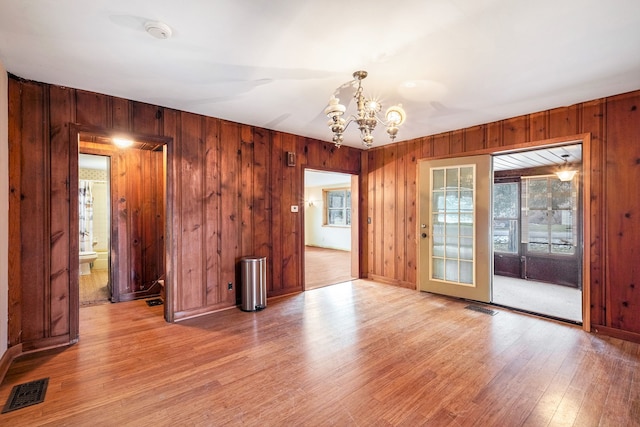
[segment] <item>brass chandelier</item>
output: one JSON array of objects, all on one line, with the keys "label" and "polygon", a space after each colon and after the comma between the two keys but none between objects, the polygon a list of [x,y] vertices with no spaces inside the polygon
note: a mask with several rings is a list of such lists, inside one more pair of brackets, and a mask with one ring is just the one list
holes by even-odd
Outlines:
[{"label": "brass chandelier", "polygon": [[332,95],[324,112],[329,119],[328,125],[333,133],[333,141],[336,147],[340,147],[343,141],[343,134],[346,128],[353,122],[357,123],[363,144],[369,149],[373,143],[373,132],[378,123],[382,123],[386,128],[386,130],[392,142],[396,137],[399,126],[403,124],[406,116],[405,112],[400,104],[389,107],[386,111],[384,119],[377,116],[382,109],[382,105],[376,99],[367,99],[363,94],[362,81],[369,74],[365,71],[355,71],[352,76],[358,81],[358,86],[354,95],[357,107],[357,112],[346,119],[342,117],[346,111],[346,107],[340,103],[339,99]]}]

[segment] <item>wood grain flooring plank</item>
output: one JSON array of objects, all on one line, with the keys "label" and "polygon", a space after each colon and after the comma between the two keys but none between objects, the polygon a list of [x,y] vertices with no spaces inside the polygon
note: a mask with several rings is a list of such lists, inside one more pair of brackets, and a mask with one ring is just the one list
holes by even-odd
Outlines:
[{"label": "wood grain flooring plank", "polygon": [[467,309],[468,302],[364,280],[356,280],[270,300],[266,310],[249,314],[235,308],[173,324],[163,321],[163,306],[149,307],[141,300],[81,308],[80,341],[71,347],[24,356],[14,361],[0,387],[0,399],[7,398],[13,385],[49,376],[49,385],[45,402],[1,415],[0,425],[25,426],[43,425],[98,426],[232,425],[361,426],[517,426],[522,425],[637,426],[640,403],[640,345],[584,332],[578,327],[496,308],[495,317]]}]

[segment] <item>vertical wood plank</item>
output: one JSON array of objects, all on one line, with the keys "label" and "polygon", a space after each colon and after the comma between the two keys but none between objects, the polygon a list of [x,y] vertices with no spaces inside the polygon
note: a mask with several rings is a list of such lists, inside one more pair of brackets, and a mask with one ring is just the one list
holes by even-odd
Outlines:
[{"label": "vertical wood plank", "polygon": [[438,134],[433,137],[433,156],[437,157],[440,156],[447,156],[450,152],[450,133],[446,133]]},{"label": "vertical wood plank", "polygon": [[125,182],[127,205],[127,235],[122,237],[128,238],[129,248],[128,266],[129,276],[129,282],[126,289],[129,292],[137,292],[143,290],[143,256],[144,226],[143,219],[145,214],[144,209],[143,196],[151,191],[151,187],[148,178],[141,183],[138,178],[142,176],[148,177],[145,173],[143,160],[139,150],[124,150],[125,166],[121,165],[121,172],[125,178]]},{"label": "vertical wood plank", "polygon": [[486,148],[486,126],[482,125],[471,127],[464,130],[464,149],[466,152],[470,152]]},{"label": "vertical wood plank", "polygon": [[166,205],[165,189],[166,187],[166,167],[164,159],[164,154],[166,147],[161,151],[156,151],[152,152],[153,164],[155,171],[155,195],[154,203],[155,207],[152,213],[153,223],[153,235],[154,243],[152,243],[154,263],[156,267],[154,273],[154,280],[159,279],[164,279],[166,270],[165,263],[165,253]]},{"label": "vertical wood plank", "polygon": [[550,138],[549,125],[549,110],[541,112],[530,114],[530,141],[538,141],[548,139]]},{"label": "vertical wood plank", "polygon": [[48,132],[45,128],[45,96],[43,86],[32,83],[23,83],[21,88],[23,114],[20,164],[29,166],[22,168],[20,185],[21,213],[20,246],[22,259],[21,274],[22,294],[28,297],[27,309],[23,311],[21,337],[23,342],[33,341],[50,336],[50,326],[49,317],[50,311],[48,270],[50,261],[46,257],[45,244],[49,246],[49,232],[48,228],[49,216],[48,191],[48,171],[49,147],[45,137]]},{"label": "vertical wood plank", "polygon": [[[220,125],[220,166],[221,172],[220,183],[221,199],[220,203],[221,219],[220,227],[221,245],[221,262],[220,266],[221,288],[229,283],[236,284],[236,278],[237,264],[240,258],[241,232],[240,185],[240,151],[241,147],[240,130],[240,124],[222,121]],[[224,293],[225,300],[229,298],[228,304],[235,300],[235,296]]]},{"label": "vertical wood plank", "polygon": [[367,152],[361,152],[361,166],[359,178],[359,209],[360,207],[358,222],[359,226],[358,235],[358,244],[359,248],[358,253],[358,272],[357,277],[362,278],[368,276],[369,230],[368,218],[370,202],[369,201],[369,175],[368,156]]},{"label": "vertical wood plank", "polygon": [[367,277],[371,278],[375,271],[376,240],[375,239],[377,229],[376,224],[377,218],[374,216],[377,214],[376,209],[376,190],[375,159],[374,150],[364,151],[362,155],[367,157],[367,227]]},{"label": "vertical wood plank", "polygon": [[578,105],[566,107],[558,108],[549,111],[549,138],[559,137],[576,134],[578,133],[579,126],[578,115]]},{"label": "vertical wood plank", "polygon": [[166,276],[165,311],[164,315],[167,321],[174,321],[179,310],[177,297],[180,280],[180,271],[179,267],[182,255],[180,248],[182,240],[181,227],[182,220],[180,215],[182,202],[181,191],[181,160],[180,162],[182,144],[180,127],[181,123],[179,119],[180,113],[175,110],[165,109],[163,120],[163,135],[172,138],[172,142],[167,146],[166,162],[167,176],[166,196],[167,218],[174,218],[166,225],[167,236],[165,240],[166,263],[165,268]]},{"label": "vertical wood plank", "polygon": [[384,225],[385,218],[384,209],[384,150],[376,150],[374,159],[375,181],[375,185],[374,189],[375,193],[374,204],[375,210],[373,218],[376,229],[373,246],[375,247],[374,256],[374,266],[373,270],[376,275],[383,277],[384,263],[384,234],[385,230]]},{"label": "vertical wood plank", "polygon": [[635,94],[608,98],[606,104],[607,118],[606,122],[607,140],[605,181],[607,234],[607,298],[606,303],[608,320],[612,327],[626,331],[640,333],[640,293],[637,288],[637,279],[640,275],[640,248],[636,242],[640,242],[640,228],[637,221],[640,216],[640,197],[630,197],[631,192],[621,189],[634,189],[637,195],[637,184],[640,180],[640,92]]},{"label": "vertical wood plank", "polygon": [[428,137],[424,137],[419,139],[420,143],[420,158],[422,159],[426,158],[430,158],[434,156],[434,139],[433,135]]},{"label": "vertical wood plank", "polygon": [[[221,215],[220,208],[221,192],[220,183],[221,173],[219,164],[220,158],[219,126],[221,121],[211,118],[206,118],[205,154],[204,165],[204,184],[205,203],[204,220],[205,228],[204,232],[206,264],[205,278],[206,296],[206,304],[210,306],[215,305],[225,300],[220,273],[222,247],[220,232]],[[236,284],[234,291],[238,289]]]},{"label": "vertical wood plank", "polygon": [[254,141],[253,168],[253,190],[254,192],[252,216],[253,224],[253,239],[254,251],[256,256],[263,256],[267,258],[267,287],[269,290],[272,281],[274,258],[272,248],[272,241],[273,237],[271,223],[271,213],[272,215],[270,184],[271,154],[270,132],[256,127],[253,134]]},{"label": "vertical wood plank", "polygon": [[117,293],[114,297],[119,302],[124,295],[132,293],[130,278],[130,252],[131,248],[129,244],[129,201],[126,193],[128,186],[126,178],[127,174],[127,170],[126,153],[122,150],[116,150],[111,158],[111,189],[112,197],[111,202],[117,213],[111,220],[116,222],[112,226],[112,242],[111,247],[112,255],[117,261],[115,273],[111,274],[116,276],[116,283],[118,288]]},{"label": "vertical wood plank", "polygon": [[[291,292],[295,290],[302,290],[301,267],[301,243],[300,238],[301,234],[300,217],[299,212],[295,213],[291,211],[291,206],[298,206],[300,209],[301,201],[305,198],[301,187],[302,181],[299,171],[302,169],[298,166],[294,167],[284,166],[286,162],[283,162],[282,202],[283,202],[281,213],[282,217],[282,247],[283,251],[282,264],[282,273],[283,289],[286,292]],[[296,137],[290,134],[285,134],[282,139],[282,153],[297,151]]]},{"label": "vertical wood plank", "polygon": [[69,136],[69,124],[75,121],[74,113],[75,109],[73,90],[50,86],[50,107],[51,158],[55,158],[56,162],[51,162],[50,214],[51,220],[50,239],[51,323],[51,336],[57,336],[70,333],[71,318],[77,312],[77,307],[72,305],[70,286],[78,286],[77,276],[70,277],[71,254],[69,249],[71,246],[70,241],[71,223],[70,188],[75,188],[70,182],[72,174],[69,167],[77,164],[77,155],[75,151],[70,151]]},{"label": "vertical wood plank", "polygon": [[591,310],[591,324],[605,325],[605,296],[604,287],[605,283],[604,252],[605,227],[604,214],[604,202],[605,198],[604,189],[604,161],[606,149],[604,137],[604,101],[595,101],[584,104],[581,117],[582,128],[579,133],[591,132],[591,153],[583,152],[583,156],[590,156],[591,162],[591,170],[583,172],[591,174],[591,187],[584,190],[585,196],[589,198],[591,219],[590,242],[585,242],[584,258],[589,257],[590,263],[590,283],[583,282],[583,292],[590,292]]},{"label": "vertical wood plank", "polygon": [[410,161],[407,154],[408,144],[397,144],[396,165],[396,177],[394,185],[395,195],[396,216],[394,236],[395,236],[395,257],[394,261],[395,277],[400,281],[405,283],[407,275],[407,243],[406,236],[408,221],[406,209],[407,185],[407,165]]},{"label": "vertical wood plank", "polygon": [[502,128],[503,138],[502,145],[507,146],[527,142],[530,135],[529,132],[529,121],[528,116],[520,116],[505,120],[504,119]]},{"label": "vertical wood plank", "polygon": [[396,249],[395,222],[400,219],[396,217],[397,210],[396,201],[396,187],[397,165],[396,161],[397,153],[397,145],[393,144],[383,151],[383,160],[384,164],[382,180],[383,198],[382,206],[383,210],[383,264],[382,275],[387,278],[396,279]]},{"label": "vertical wood plank", "polygon": [[503,133],[502,129],[503,121],[493,122],[487,125],[487,148],[495,148],[499,147],[503,145]]},{"label": "vertical wood plank", "polygon": [[240,245],[240,252],[241,256],[254,255],[254,248],[253,239],[254,231],[252,218],[253,214],[253,204],[255,199],[253,178],[254,158],[253,127],[242,125],[240,131],[240,163],[241,167],[240,172],[240,236],[241,240]]},{"label": "vertical wood plank", "polygon": [[[22,179],[23,171],[21,166],[23,157],[22,148],[24,117],[22,97],[22,83],[9,77],[8,88],[8,126],[9,186],[9,214],[8,246],[9,250],[8,269],[8,283],[11,284],[8,288],[8,346],[15,346],[21,342],[22,332],[22,315],[24,303],[22,299],[22,273],[23,263],[21,247],[21,235],[23,226],[21,209]],[[26,307],[27,310],[32,307]]]},{"label": "vertical wood plank", "polygon": [[282,212],[283,208],[282,192],[283,184],[283,168],[284,162],[282,144],[283,134],[275,132],[272,135],[271,166],[271,176],[269,190],[271,200],[272,212],[272,225],[273,264],[272,280],[268,285],[268,294],[276,294],[281,292],[283,288],[283,283],[282,260],[284,255],[283,250],[282,238],[283,218]]},{"label": "vertical wood plank", "polygon": [[130,131],[132,128],[132,109],[131,104],[134,102],[121,98],[113,97],[110,99],[111,103],[111,110],[112,126],[114,130]]},{"label": "vertical wood plank", "polygon": [[180,116],[181,124],[181,181],[182,202],[180,215],[182,219],[181,230],[182,234],[180,272],[179,277],[180,285],[177,297],[180,310],[189,310],[204,306],[204,295],[205,290],[202,285],[204,279],[203,268],[205,264],[203,256],[204,245],[202,232],[204,211],[202,173],[203,164],[202,116],[182,112]]},{"label": "vertical wood plank", "polygon": [[458,130],[451,132],[450,139],[450,154],[457,154],[465,152],[465,142],[464,138],[465,134],[464,129]]},{"label": "vertical wood plank", "polygon": [[417,262],[418,226],[417,221],[419,217],[417,210],[417,166],[419,147],[419,140],[413,140],[407,145],[406,180],[406,185],[404,190],[406,193],[405,200],[406,206],[405,210],[407,219],[405,235],[406,237],[406,274],[405,281],[409,284],[417,285]]},{"label": "vertical wood plank", "polygon": [[132,102],[132,128],[133,132],[148,135],[160,135],[163,128],[162,122],[163,112],[162,108],[152,105],[140,102]]},{"label": "vertical wood plank", "polygon": [[109,106],[109,97],[105,95],[80,90],[76,90],[76,118],[79,124],[104,128],[108,128],[110,124],[109,118],[111,114]]}]

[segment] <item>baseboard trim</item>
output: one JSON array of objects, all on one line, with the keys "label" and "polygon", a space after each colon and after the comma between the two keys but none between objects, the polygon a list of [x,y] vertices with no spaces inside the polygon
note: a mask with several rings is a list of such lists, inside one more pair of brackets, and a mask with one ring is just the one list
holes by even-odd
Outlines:
[{"label": "baseboard trim", "polygon": [[13,346],[8,348],[5,352],[0,359],[0,383],[2,383],[12,363],[16,358],[22,354],[22,344],[17,344]]},{"label": "baseboard trim", "polygon": [[377,282],[383,283],[400,287],[415,290],[417,284],[413,283],[400,280],[390,279],[383,276],[379,276],[374,274],[368,274],[368,278]]},{"label": "baseboard trim", "polygon": [[640,334],[638,333],[631,332],[605,326],[592,324],[591,327],[591,332],[596,334],[600,334],[620,339],[637,343],[640,343]]}]

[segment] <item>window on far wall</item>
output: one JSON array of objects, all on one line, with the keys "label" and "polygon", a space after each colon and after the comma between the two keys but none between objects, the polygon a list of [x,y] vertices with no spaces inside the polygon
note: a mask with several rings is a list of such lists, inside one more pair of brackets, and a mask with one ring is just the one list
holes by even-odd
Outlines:
[{"label": "window on far wall", "polygon": [[324,224],[332,226],[351,226],[351,191],[348,189],[336,189],[326,190],[323,191],[325,205],[326,207]]},{"label": "window on far wall", "polygon": [[522,203],[522,208],[525,219],[522,224],[523,230],[522,234],[528,253],[555,255],[574,255],[577,243],[577,186],[576,179],[564,182],[559,180],[555,175],[538,177],[523,178]]},{"label": "window on far wall", "polygon": [[504,183],[495,183],[493,191],[494,195],[493,200],[493,239],[494,251],[498,252],[516,254],[519,252],[519,232],[518,228],[520,211],[519,204],[519,182],[506,182]]}]

